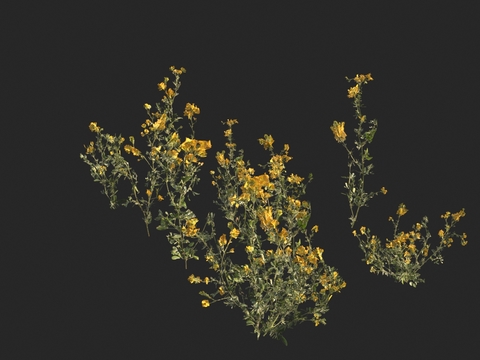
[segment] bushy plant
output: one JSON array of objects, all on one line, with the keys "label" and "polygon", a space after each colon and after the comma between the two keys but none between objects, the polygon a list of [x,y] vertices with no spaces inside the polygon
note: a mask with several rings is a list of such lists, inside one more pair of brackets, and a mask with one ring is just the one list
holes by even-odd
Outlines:
[{"label": "bushy plant", "polygon": [[[232,127],[239,122],[234,118],[224,122],[225,149],[216,153],[217,168],[210,170],[212,185],[216,188],[218,212],[208,214],[202,229],[198,226],[199,220],[191,208],[190,202],[203,165],[202,160],[212,146],[209,140],[196,139],[194,130],[200,110],[194,103],[187,103],[182,114],[189,123],[190,135],[182,136],[182,118],[174,112],[174,102],[181,84],[180,77],[187,70],[171,67],[173,81],[166,77],[157,85],[164,97],[153,107],[148,104],[144,105],[148,117],[141,125],[141,137],[145,139],[146,149],[136,148],[135,138],[131,135],[127,145],[123,136],[107,134],[95,121],[88,126],[97,139],[90,142],[81,158],[89,167],[94,181],[101,184],[112,208],[131,205],[139,207],[149,236],[149,226],[155,219],[158,230],[167,231],[166,237],[172,247],[171,254],[173,260],[183,259],[186,268],[188,260],[204,258],[209,267],[208,277],[191,274],[188,278],[189,283],[208,286],[199,293],[205,298],[200,303],[205,308],[217,302],[241,309],[248,326],[252,326],[257,338],[266,335],[286,341],[282,334],[284,330],[305,321],[311,321],[314,325],[325,324],[325,314],[332,296],[347,285],[334,267],[327,265],[323,257],[324,250],[314,244],[313,237],[318,230],[318,225],[308,227],[312,206],[304,197],[307,185],[312,179],[311,173],[307,179],[286,170],[287,164],[290,160],[288,143],[279,152],[275,151],[273,135],[265,134],[258,142],[268,153],[268,161],[258,169],[252,167],[234,141]],[[398,231],[399,219],[408,211],[402,203],[397,210],[398,218],[394,221],[394,238],[383,243],[364,226],[352,232],[357,238],[371,272],[392,277],[396,280],[414,286],[423,281],[418,271],[429,260],[435,263],[444,262],[440,253],[458,237],[465,246],[467,236],[454,233],[452,229],[465,213],[463,209],[453,214],[448,212],[443,215],[446,227],[438,233],[441,243],[431,252],[426,217],[409,232]],[[362,112],[362,87],[374,78],[368,74],[348,79],[356,84],[348,89],[348,97],[352,99],[358,125],[353,147],[349,148],[346,140],[345,123],[334,121],[331,127],[335,140],[343,145],[348,155],[348,175],[345,182],[346,194],[351,212],[350,225],[354,227],[360,210],[376,195],[388,193],[384,187],[375,192],[366,192],[365,187],[366,176],[372,174],[372,158],[367,147],[373,141],[378,125],[377,120],[368,120]],[[141,160],[149,167],[142,185],[133,165]],[[120,198],[118,184],[125,180],[131,193]],[[159,208],[155,218],[152,212],[155,207]],[[219,228],[229,230],[217,233]]]}]

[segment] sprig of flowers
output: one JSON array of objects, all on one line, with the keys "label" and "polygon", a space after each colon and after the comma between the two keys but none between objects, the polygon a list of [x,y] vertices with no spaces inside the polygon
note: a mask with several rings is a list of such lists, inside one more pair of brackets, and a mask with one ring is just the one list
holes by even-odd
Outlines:
[{"label": "sprig of flowers", "polygon": [[[357,220],[360,209],[367,206],[368,201],[380,193],[386,194],[387,190],[383,187],[378,191],[374,192],[365,192],[365,176],[373,174],[373,164],[369,163],[373,158],[369,152],[367,145],[372,142],[378,127],[378,121],[374,119],[367,121],[367,117],[362,112],[362,87],[370,81],[374,81],[370,73],[365,75],[357,75],[353,78],[345,78],[351,82],[356,82],[355,86],[349,88],[347,97],[353,99],[353,104],[355,111],[354,117],[358,120],[358,127],[354,129],[356,136],[354,143],[355,147],[349,148],[346,142],[345,122],[340,122],[334,121],[330,128],[334,135],[335,140],[343,145],[348,154],[348,176],[342,177],[346,179],[345,186],[347,193],[342,194],[347,196],[350,208],[351,215],[349,219],[352,229]],[[367,129],[364,128],[368,124]]]},{"label": "sprig of flowers", "polygon": [[439,230],[438,235],[440,239],[439,245],[432,251],[430,241],[431,235],[427,227],[428,217],[424,217],[421,223],[416,223],[409,232],[399,231],[399,222],[401,217],[406,214],[408,210],[404,204],[400,204],[397,210],[397,219],[388,218],[394,224],[393,240],[386,239],[385,244],[366,227],[362,226],[357,233],[355,229],[353,233],[359,241],[360,247],[365,255],[364,261],[369,265],[372,273],[388,276],[403,284],[407,283],[415,288],[418,283],[426,282],[420,276],[419,270],[429,261],[438,264],[444,263],[442,253],[444,249],[450,247],[456,238],[460,240],[462,247],[467,244],[467,235],[453,232],[455,226],[465,214],[464,208],[455,214],[448,212],[441,216],[445,221],[444,229]]},{"label": "sprig of flowers", "polygon": [[266,335],[286,341],[282,334],[284,330],[304,321],[311,321],[317,326],[325,323],[324,315],[328,310],[328,303],[334,294],[346,286],[336,269],[326,264],[323,258],[323,249],[312,245],[313,233],[318,231],[318,225],[308,230],[307,225],[311,210],[309,202],[301,199],[307,189],[303,178],[295,174],[287,174],[286,163],[292,159],[289,155],[289,147],[286,143],[280,153],[275,153],[273,146],[274,138],[267,134],[258,142],[271,153],[269,162],[262,166],[266,171],[257,175],[234,142],[232,127],[238,120],[227,120],[225,135],[228,139],[226,146],[229,153],[217,152],[216,158],[219,166],[216,171],[211,171],[218,194],[218,205],[224,216],[229,232],[215,237],[216,241],[205,241],[206,254],[205,258],[214,274],[202,280],[192,274],[188,279],[191,283],[197,284],[201,282],[214,286],[215,290],[208,293],[202,290],[200,294],[207,298],[202,301],[202,306],[207,307],[216,302],[222,302],[229,306],[241,308],[248,326],[252,326],[257,337]]},{"label": "sprig of flowers", "polygon": [[[138,158],[137,161],[144,161],[148,166],[148,171],[145,177],[144,191],[142,195],[137,174],[124,157],[121,146],[125,139],[123,137],[103,133],[103,129],[93,122],[89,126],[90,130],[96,134],[96,142],[90,142],[85,154],[80,155],[81,159],[90,166],[92,178],[104,186],[103,193],[109,198],[111,208],[115,208],[120,204],[124,206],[131,204],[141,209],[147,232],[150,237],[149,225],[152,221],[152,207],[166,198],[172,211],[159,210],[156,219],[159,223],[157,230],[175,230],[166,236],[172,245],[172,258],[186,261],[191,258],[198,259],[195,253],[196,241],[193,241],[200,229],[196,227],[198,220],[187,204],[190,195],[195,195],[194,187],[199,181],[197,174],[203,165],[200,159],[206,157],[207,151],[212,146],[210,141],[195,139],[194,133],[195,115],[200,114],[200,109],[194,104],[187,103],[183,115],[188,118],[191,134],[182,140],[180,133],[182,126],[177,124],[183,118],[173,113],[174,102],[181,84],[179,76],[187,71],[183,68],[170,67],[171,72],[174,76],[173,87],[169,87],[169,78],[165,77],[157,88],[164,93],[161,102],[155,104],[155,112],[150,104],[144,104],[148,117],[142,125],[141,136],[146,140],[147,148],[143,152],[135,146],[135,137],[129,136],[130,144],[124,145],[123,151]],[[131,194],[121,200],[117,197],[119,180],[126,180],[130,183]]]}]

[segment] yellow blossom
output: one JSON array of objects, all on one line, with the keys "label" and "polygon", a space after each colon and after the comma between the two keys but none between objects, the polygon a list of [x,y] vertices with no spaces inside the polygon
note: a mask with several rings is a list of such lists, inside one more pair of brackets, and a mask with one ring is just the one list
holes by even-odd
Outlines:
[{"label": "yellow blossom", "polygon": [[144,107],[146,110],[150,110],[151,109],[151,105],[147,103],[146,104],[145,102]]},{"label": "yellow blossom", "polygon": [[210,306],[210,304],[208,300],[202,300],[202,307],[206,307],[205,308]]},{"label": "yellow blossom", "polygon": [[229,126],[231,126],[238,123],[237,119],[227,119],[226,125],[227,124]]},{"label": "yellow blossom", "polygon": [[296,256],[297,255],[303,256],[307,254],[307,249],[302,245],[297,248],[295,254],[296,252]]},{"label": "yellow blossom", "polygon": [[227,241],[226,234],[222,234],[218,241],[221,246],[225,246],[227,243]]},{"label": "yellow blossom", "polygon": [[226,293],[225,292],[222,286],[221,285],[218,289],[220,295],[222,296]]},{"label": "yellow blossom", "polygon": [[94,148],[94,143],[92,140],[87,148],[86,146],[86,153],[89,154],[93,153],[95,149]]},{"label": "yellow blossom", "polygon": [[371,73],[369,73],[365,75],[362,74],[360,75],[357,74],[354,78],[353,80],[356,82],[358,83],[356,84],[367,83],[369,81],[373,81],[373,79],[371,75]]},{"label": "yellow blossom", "polygon": [[445,214],[441,215],[441,218],[447,219],[450,215],[451,214],[448,210]]},{"label": "yellow blossom", "polygon": [[202,282],[203,281],[199,278],[201,277],[196,276],[193,274],[191,274],[188,278],[187,280],[191,283],[193,284],[193,283],[197,284]]},{"label": "yellow blossom", "polygon": [[200,109],[194,104],[187,103],[184,112],[184,116],[187,116],[190,121],[195,114],[200,114]]},{"label": "yellow blossom", "polygon": [[345,122],[340,122],[334,121],[332,126],[330,128],[332,131],[334,135],[335,140],[338,142],[344,142],[346,139],[347,135],[344,130],[344,128]]},{"label": "yellow blossom", "polygon": [[348,93],[347,97],[350,98],[354,98],[358,93],[359,95],[360,90],[358,84],[348,89]]},{"label": "yellow blossom", "polygon": [[160,195],[158,195],[157,199],[158,201],[162,201],[165,199]]},{"label": "yellow blossom", "polygon": [[246,245],[245,250],[247,253],[252,253],[254,251],[254,247],[252,246],[247,246]]},{"label": "yellow blossom", "polygon": [[270,135],[265,134],[263,140],[262,138],[258,139],[259,143],[264,146],[265,150],[273,148],[274,138]]},{"label": "yellow blossom", "polygon": [[426,245],[422,250],[422,254],[425,258],[428,254],[429,248],[429,245]]},{"label": "yellow blossom", "polygon": [[102,130],[100,129],[102,128],[98,127],[96,122],[91,122],[89,126],[90,131],[99,133]]},{"label": "yellow blossom", "polygon": [[384,195],[387,194],[388,191],[387,190],[385,187],[382,187],[380,190]]},{"label": "yellow blossom", "polygon": [[155,131],[162,131],[165,129],[166,125],[167,116],[164,112],[163,114],[155,113],[155,115],[157,119],[155,123],[153,123],[150,129],[150,130]]},{"label": "yellow blossom", "polygon": [[287,179],[288,182],[296,184],[301,184],[299,183],[305,179],[295,174],[291,174]]},{"label": "yellow blossom", "polygon": [[323,259],[322,255],[324,250],[322,248],[316,247],[315,249],[315,253],[319,259],[323,261]]},{"label": "yellow blossom", "polygon": [[259,217],[261,227],[265,230],[269,229],[274,228],[278,225],[278,221],[273,218],[272,210],[272,206],[268,206],[262,211],[258,213],[258,219]]},{"label": "yellow blossom", "polygon": [[140,150],[130,145],[125,145],[124,148],[127,153],[131,153],[130,152],[135,156],[140,156],[141,154]]},{"label": "yellow blossom", "polygon": [[204,279],[204,283],[208,285],[209,281],[210,281],[209,277],[205,277]]},{"label": "yellow blossom", "polygon": [[240,233],[241,232],[237,229],[235,228],[230,231],[230,236],[235,239],[237,238]]},{"label": "yellow blossom", "polygon": [[159,90],[162,91],[166,89],[167,85],[163,82],[157,84]]},{"label": "yellow blossom", "polygon": [[195,227],[195,226],[198,221],[198,219],[197,218],[193,218],[186,221],[186,225],[182,227],[182,232],[185,233],[185,236],[190,237],[194,237],[200,229]]},{"label": "yellow blossom", "polygon": [[460,218],[466,215],[464,209],[463,209],[458,212],[451,215],[453,220],[453,221],[457,222],[461,219]]},{"label": "yellow blossom", "polygon": [[401,203],[398,208],[396,213],[400,216],[402,216],[406,214],[408,210],[403,203]]},{"label": "yellow blossom", "polygon": [[146,192],[147,196],[150,197],[151,197],[152,193],[153,192],[149,189],[147,189]]},{"label": "yellow blossom", "polygon": [[318,225],[314,225],[316,226],[313,226],[311,230],[316,233],[319,231]]}]

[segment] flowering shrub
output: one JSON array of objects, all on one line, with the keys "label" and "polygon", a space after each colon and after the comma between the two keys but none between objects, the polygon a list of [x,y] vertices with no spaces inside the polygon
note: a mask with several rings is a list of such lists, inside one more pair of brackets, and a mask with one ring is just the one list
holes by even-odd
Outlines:
[{"label": "flowering shrub", "polygon": [[[197,225],[200,221],[189,206],[203,161],[212,145],[210,141],[196,139],[194,129],[200,109],[195,104],[187,103],[183,113],[189,123],[190,135],[183,137],[180,122],[183,118],[174,113],[174,102],[181,84],[180,77],[186,69],[170,67],[174,79],[171,86],[167,77],[157,87],[163,94],[162,100],[153,107],[148,104],[144,105],[148,118],[144,121],[140,135],[146,140],[147,147],[143,150],[136,147],[134,137],[130,135],[128,145],[123,137],[106,133],[94,121],[88,126],[96,136],[96,141],[91,141],[80,158],[89,165],[92,178],[102,185],[111,207],[134,205],[141,210],[148,236],[154,205],[161,208],[154,220],[158,222],[157,229],[170,231],[166,236],[172,247],[172,260],[182,259],[186,266],[189,259],[200,260],[199,251],[210,267],[209,276],[189,275],[189,283],[207,285],[210,290],[199,291],[204,298],[200,303],[205,308],[218,301],[241,309],[247,325],[252,326],[257,338],[266,335],[286,341],[282,334],[284,330],[305,321],[311,321],[315,326],[326,323],[324,317],[332,296],[347,285],[336,269],[326,264],[323,258],[323,249],[313,244],[313,237],[319,226],[308,227],[312,206],[304,199],[307,183],[313,179],[311,173],[307,179],[286,170],[286,164],[293,158],[289,156],[289,145],[285,144],[280,152],[274,151],[274,137],[266,134],[258,141],[269,154],[267,163],[260,166],[262,170],[254,169],[234,142],[233,127],[238,121],[231,118],[225,122],[226,149],[216,153],[217,170],[209,170],[218,195],[216,203],[223,217],[219,221],[212,212],[208,214],[202,230]],[[460,238],[464,246],[466,235],[453,234],[452,229],[465,212],[443,215],[446,229],[439,232],[441,244],[429,254],[427,218],[408,233],[398,231],[399,218],[407,212],[403,203],[397,211],[398,219],[394,222],[394,239],[383,244],[362,225],[359,234],[354,230],[372,272],[383,274],[414,286],[421,281],[418,271],[428,260],[437,263],[442,263],[441,250],[450,246],[454,238]],[[331,127],[335,140],[343,145],[347,151],[349,172],[345,186],[351,212],[350,225],[355,226],[360,208],[367,206],[368,201],[379,193],[387,194],[385,187],[371,193],[365,192],[365,177],[372,174],[371,156],[366,146],[372,142],[377,128],[377,120],[368,121],[361,111],[362,86],[374,79],[368,73],[347,80],[357,83],[348,90],[348,97],[352,98],[358,125],[354,147],[350,150],[346,141],[345,123],[335,121]],[[125,156],[147,163],[148,169],[145,178],[145,190],[139,191],[139,177]],[[131,193],[122,199],[118,195],[118,181],[126,181]],[[217,234],[219,227],[229,230]]]},{"label": "flowering shrub", "polygon": [[[407,210],[404,204],[400,204],[397,211],[398,220],[388,219],[394,223],[394,233],[392,242],[387,239],[384,247],[378,237],[374,235],[364,225],[360,229],[360,235],[354,229],[353,234],[358,238],[361,250],[364,251],[366,264],[371,265],[370,271],[374,273],[389,276],[402,283],[407,283],[415,288],[418,283],[425,282],[420,277],[419,270],[426,262],[431,261],[437,264],[444,263],[441,253],[446,247],[450,247],[454,238],[459,238],[463,246],[467,244],[465,232],[461,235],[452,231],[453,227],[465,214],[464,208],[455,214],[448,212],[440,217],[445,218],[445,225],[444,230],[439,230],[440,244],[429,254],[431,235],[427,228],[428,218],[424,217],[421,223],[416,223],[410,232],[400,232],[398,228],[400,217],[406,214]],[[350,220],[352,228],[356,221],[360,208],[366,206],[369,200],[380,193],[386,194],[387,190],[383,186],[379,191],[367,193],[364,189],[365,177],[372,174],[373,164],[367,162],[373,160],[366,145],[372,142],[378,126],[377,119],[367,121],[366,115],[362,114],[362,86],[373,80],[371,74],[357,75],[352,79],[346,80],[356,82],[355,86],[348,88],[348,98],[352,98],[355,111],[355,117],[358,121],[358,127],[354,129],[356,136],[354,146],[351,150],[346,143],[346,134],[344,128],[344,122],[340,123],[335,120],[331,127],[335,140],[343,145],[347,152],[349,160],[348,165],[349,173],[344,187],[349,191],[343,195],[347,196],[351,212]],[[365,124],[369,124],[367,130],[364,129]]]}]

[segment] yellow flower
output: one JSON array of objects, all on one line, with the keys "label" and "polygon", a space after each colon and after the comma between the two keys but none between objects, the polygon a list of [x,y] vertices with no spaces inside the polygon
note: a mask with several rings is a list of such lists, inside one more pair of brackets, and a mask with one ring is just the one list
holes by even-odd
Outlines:
[{"label": "yellow flower", "polygon": [[261,212],[258,213],[258,219],[259,217],[261,227],[265,230],[269,229],[274,228],[278,225],[278,221],[273,218],[272,210],[272,206],[269,206]]},{"label": "yellow flower", "polygon": [[287,179],[287,181],[291,183],[300,184],[300,182],[304,180],[305,179],[295,174],[291,174]]},{"label": "yellow flower", "polygon": [[186,73],[186,69],[183,67],[182,67],[179,69],[177,69],[173,66],[172,66],[169,68],[172,73],[176,75],[181,75],[182,73]]},{"label": "yellow flower", "polygon": [[198,219],[196,218],[192,218],[186,221],[186,226],[183,226],[182,228],[182,232],[184,232],[186,237],[194,237],[200,229],[195,227],[195,226],[198,221]]},{"label": "yellow flower", "polygon": [[297,248],[295,253],[297,254],[295,255],[303,256],[307,254],[307,249],[302,245]]},{"label": "yellow flower", "polygon": [[398,208],[396,213],[400,216],[402,216],[406,214],[408,210],[403,203],[401,203]]},{"label": "yellow flower", "polygon": [[220,295],[222,296],[226,293],[225,292],[222,286],[221,285],[218,289]]},{"label": "yellow flower", "polygon": [[86,154],[90,154],[94,152],[95,148],[94,150],[94,143],[92,140],[87,148],[86,146]]},{"label": "yellow flower", "polygon": [[382,187],[380,190],[384,195],[387,194],[388,191],[387,190],[385,187]]},{"label": "yellow flower", "polygon": [[466,214],[464,210],[464,209],[460,210],[459,212],[452,214],[452,217],[453,221],[457,222],[459,221],[461,217],[465,216]]},{"label": "yellow flower", "polygon": [[444,234],[444,231],[442,230],[441,229],[438,233],[439,237],[443,238]]},{"label": "yellow flower", "polygon": [[227,119],[226,125],[227,124],[229,126],[231,126],[238,123],[237,119]]},{"label": "yellow flower", "polygon": [[202,300],[202,307],[206,307],[205,308],[210,306],[210,304],[208,300]]},{"label": "yellow flower", "polygon": [[167,86],[165,86],[167,85],[163,82],[157,84],[159,90],[161,91],[165,90]]},{"label": "yellow flower", "polygon": [[360,233],[363,235],[365,235],[366,227],[364,226],[363,225],[360,229]]},{"label": "yellow flower", "polygon": [[207,286],[210,280],[208,277],[205,277],[204,280],[205,284],[207,284]]},{"label": "yellow flower", "polygon": [[102,130],[100,129],[102,128],[98,127],[96,122],[91,122],[89,126],[90,131],[99,133]]},{"label": "yellow flower", "polygon": [[221,166],[225,166],[229,164],[229,159],[225,159],[224,155],[224,151],[220,152],[217,152],[216,157],[216,159],[219,165]]},{"label": "yellow flower", "polygon": [[240,233],[241,232],[237,229],[235,228],[230,231],[230,236],[235,239],[237,238]]},{"label": "yellow flower", "polygon": [[360,91],[358,84],[348,89],[348,93],[347,97],[350,98],[354,98]]},{"label": "yellow flower", "polygon": [[254,247],[252,246],[247,246],[246,245],[245,250],[247,253],[252,253],[254,251]]},{"label": "yellow flower", "polygon": [[154,115],[158,120],[154,123],[152,125],[150,129],[150,130],[155,131],[162,131],[165,129],[166,125],[167,115],[164,113],[160,115],[159,113],[155,113]]},{"label": "yellow flower", "polygon": [[218,241],[221,246],[225,246],[227,243],[226,234],[222,234]]},{"label": "yellow flower", "polygon": [[157,199],[158,201],[162,201],[165,199],[160,195],[158,195]]},{"label": "yellow flower", "polygon": [[426,245],[422,250],[422,254],[425,258],[428,254],[429,248],[429,245]]},{"label": "yellow flower", "polygon": [[194,114],[198,114],[200,113],[200,109],[194,104],[187,103],[184,112],[184,116],[186,116],[191,120],[194,115]]},{"label": "yellow flower", "polygon": [[145,102],[144,107],[146,110],[150,110],[151,109],[151,105],[147,103],[146,104]]},{"label": "yellow flower", "polygon": [[193,275],[195,274],[191,274],[188,278],[187,280],[191,283],[197,283],[195,284],[201,283],[201,281],[200,277],[196,276]]},{"label": "yellow flower", "polygon": [[265,150],[273,148],[274,138],[270,135],[265,134],[263,139],[258,139],[259,143],[264,146]]},{"label": "yellow flower", "polygon": [[441,215],[441,218],[447,219],[450,215],[451,214],[448,210],[445,214]]},{"label": "yellow flower", "polygon": [[344,142],[346,139],[347,134],[345,133],[344,128],[345,122],[340,122],[334,121],[332,126],[330,128],[332,131],[334,135],[335,140],[338,142]]},{"label": "yellow flower", "polygon": [[125,145],[125,147],[124,148],[127,153],[131,153],[130,152],[135,156],[140,156],[141,154],[140,150],[130,145]]},{"label": "yellow flower", "polygon": [[149,189],[147,189],[146,192],[147,196],[150,197],[151,197],[152,193],[153,192]]},{"label": "yellow flower", "polygon": [[314,225],[316,226],[313,226],[311,230],[316,233],[319,231],[318,225]]},{"label": "yellow flower", "polygon": [[362,74],[360,75],[357,74],[354,78],[353,80],[356,82],[358,83],[356,84],[367,83],[369,81],[373,81],[373,78],[371,77],[371,73],[369,73],[365,75]]}]

